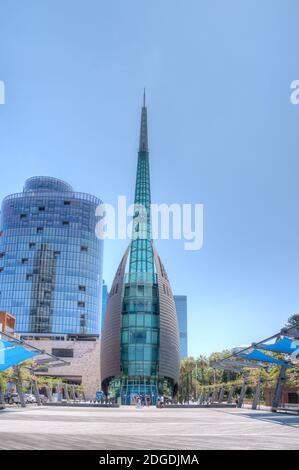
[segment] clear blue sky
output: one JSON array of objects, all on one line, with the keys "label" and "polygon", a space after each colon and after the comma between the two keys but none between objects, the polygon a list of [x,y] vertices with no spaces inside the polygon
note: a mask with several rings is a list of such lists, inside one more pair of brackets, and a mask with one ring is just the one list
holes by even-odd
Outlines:
[{"label": "clear blue sky", "polygon": [[[205,208],[204,248],[197,252],[185,252],[181,241],[157,241],[157,246],[169,275],[175,294],[187,294],[189,306],[189,352],[194,355],[258,340],[277,331],[292,313],[299,312],[299,224],[298,219],[299,177],[299,106],[290,105],[290,81],[299,78],[298,45],[299,4],[297,0],[181,0],[128,0],[124,1],[82,0],[0,0],[0,79],[6,83],[6,106],[0,106],[1,197],[21,190],[25,179],[33,175],[52,175],[66,180],[78,190],[93,193],[107,202],[115,202],[117,194],[126,194],[132,202],[136,168],[140,109],[143,86],[147,88],[153,202],[203,203]],[[126,243],[109,241],[105,247],[104,276],[110,284]]]}]

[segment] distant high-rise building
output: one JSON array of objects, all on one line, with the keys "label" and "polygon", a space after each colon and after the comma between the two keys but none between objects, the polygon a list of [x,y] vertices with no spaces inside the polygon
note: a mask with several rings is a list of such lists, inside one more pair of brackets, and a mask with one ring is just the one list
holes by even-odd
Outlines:
[{"label": "distant high-rise building", "polygon": [[108,299],[109,294],[108,290],[108,286],[106,285],[104,280],[103,279],[102,292],[102,300],[101,319],[101,329],[102,331],[103,327],[105,316]]},{"label": "distant high-rise building", "polygon": [[183,358],[188,356],[188,352],[187,319],[187,296],[183,295],[174,295],[174,299],[176,308],[178,322],[179,326],[180,346],[180,357]]},{"label": "distant high-rise building", "polygon": [[112,397],[121,398],[122,404],[131,404],[138,394],[146,395],[154,404],[159,393],[175,395],[178,387],[179,369],[179,334],[174,301],[168,277],[160,258],[154,248],[152,240],[150,207],[151,203],[147,122],[147,110],[144,99],[141,115],[141,123],[136,182],[132,240],[124,255],[118,268],[110,291],[101,340],[101,373],[103,390]]},{"label": "distant high-rise building", "polygon": [[101,200],[91,195],[74,191],[70,185],[58,179],[50,177],[32,177],[26,181],[23,192],[7,196],[2,202],[0,242],[0,309],[8,312],[16,317],[16,331],[23,334],[56,336],[62,334],[98,335],[100,328],[102,269],[102,256],[103,242],[96,237],[95,232],[96,218],[94,213]]}]

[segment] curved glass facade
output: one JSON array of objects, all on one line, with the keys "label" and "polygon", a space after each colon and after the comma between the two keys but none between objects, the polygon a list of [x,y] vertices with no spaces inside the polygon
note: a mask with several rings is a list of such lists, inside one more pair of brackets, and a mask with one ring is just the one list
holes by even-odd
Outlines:
[{"label": "curved glass facade", "polygon": [[179,374],[179,340],[177,320],[172,292],[167,275],[152,242],[151,223],[151,205],[149,159],[147,123],[147,110],[144,99],[141,115],[140,142],[139,146],[132,232],[132,240],[118,267],[109,296],[101,340],[101,379],[103,390],[109,397],[127,405],[136,402],[137,396],[143,396],[148,403],[156,404],[158,393],[173,397],[176,392]]},{"label": "curved glass facade", "polygon": [[149,395],[154,403],[157,395],[157,383],[159,359],[159,310],[158,287],[156,274],[145,274],[136,276],[135,273],[127,273],[125,277],[122,316],[121,341],[122,387],[122,403],[127,404],[131,403],[134,395]]},{"label": "curved glass facade", "polygon": [[56,178],[44,177],[33,177],[26,181],[23,192],[6,197],[2,202],[0,242],[0,310],[4,310],[16,316],[16,330],[23,333],[42,334],[99,334],[100,324],[102,274],[102,258],[103,242],[96,238],[95,231],[96,220],[95,213],[96,207],[102,202],[95,197],[84,193],[75,192],[70,185]]},{"label": "curved glass facade", "polygon": [[[123,404],[130,404],[136,395],[146,395],[150,397],[151,401],[155,402],[158,393],[157,386],[159,359],[159,306],[157,277],[155,271],[151,234],[151,217],[150,208],[151,202],[148,143],[147,130],[147,110],[144,104],[142,108],[141,119],[140,142],[138,156],[135,196],[135,208],[133,222],[133,234],[130,249],[130,256],[128,272],[125,276],[124,283],[124,292],[122,312],[121,345],[121,363],[122,371],[121,396]],[[141,209],[144,213],[141,218]]]}]

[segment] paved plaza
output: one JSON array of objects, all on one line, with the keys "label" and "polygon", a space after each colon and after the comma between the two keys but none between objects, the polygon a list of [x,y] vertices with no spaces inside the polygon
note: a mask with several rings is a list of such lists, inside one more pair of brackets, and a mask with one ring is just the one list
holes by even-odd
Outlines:
[{"label": "paved plaza", "polygon": [[295,415],[275,414],[265,411],[255,411],[248,409],[169,409],[144,408],[140,410],[133,407],[122,407],[118,409],[46,407],[0,410],[0,449],[93,449],[98,450],[125,449],[142,449],[146,450],[161,449],[165,450],[188,449],[299,449],[299,417]]}]

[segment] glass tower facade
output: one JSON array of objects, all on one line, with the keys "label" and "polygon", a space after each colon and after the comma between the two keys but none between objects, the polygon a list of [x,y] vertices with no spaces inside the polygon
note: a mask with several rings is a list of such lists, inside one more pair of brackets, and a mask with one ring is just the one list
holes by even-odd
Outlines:
[{"label": "glass tower facade", "polygon": [[96,208],[102,201],[91,195],[77,192],[68,184],[55,178],[47,177],[33,177],[26,181],[23,192],[6,197],[2,202],[0,242],[0,309],[8,312],[16,316],[16,331],[36,335],[76,334],[90,335],[98,335],[100,328],[101,290],[102,284],[102,241],[96,238],[95,231],[96,220],[95,213]]},{"label": "glass tower facade", "polygon": [[104,280],[103,279],[102,290],[102,297],[101,316],[101,330],[102,330],[105,318],[106,311],[108,299],[109,294],[108,290],[108,286],[106,284]]},{"label": "glass tower facade", "polygon": [[180,345],[180,358],[184,358],[188,356],[188,348],[187,325],[187,296],[183,295],[174,295],[174,299],[175,303],[178,322],[179,327]]},{"label": "glass tower facade", "polygon": [[159,310],[157,277],[155,273],[151,231],[151,203],[147,123],[147,110],[144,99],[141,115],[141,123],[134,205],[133,230],[131,245],[128,271],[125,276],[123,306],[122,311],[121,346],[122,382],[121,391],[122,403],[129,404],[135,395],[148,395],[153,402],[156,398],[159,356]]},{"label": "glass tower facade", "polygon": [[132,229],[132,239],[118,267],[110,290],[101,338],[101,380],[103,391],[112,399],[128,405],[136,402],[137,396],[144,396],[147,402],[155,404],[159,393],[173,397],[178,389],[179,369],[179,338],[176,311],[169,279],[159,256],[153,244],[151,226],[151,201],[147,121],[147,110],[144,99],[141,114],[141,122]]}]

